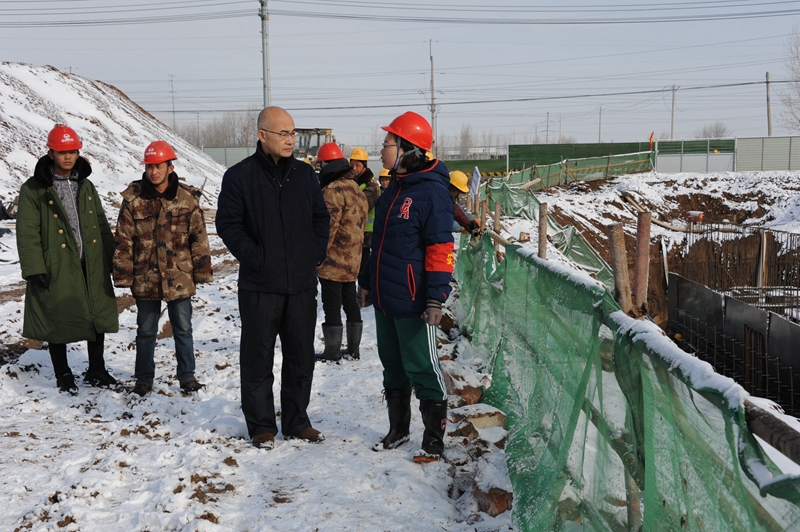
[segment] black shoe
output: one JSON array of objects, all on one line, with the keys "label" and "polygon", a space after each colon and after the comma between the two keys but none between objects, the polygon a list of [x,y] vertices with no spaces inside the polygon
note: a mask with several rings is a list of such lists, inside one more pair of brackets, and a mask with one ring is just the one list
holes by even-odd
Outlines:
[{"label": "black shoe", "polygon": [[140,382],[137,382],[132,391],[134,393],[142,397],[148,394],[152,389],[152,385]]},{"label": "black shoe", "polygon": [[200,383],[194,379],[180,385],[181,390],[187,393],[191,393],[196,392],[203,388],[205,385]]},{"label": "black shoe", "polygon": [[105,368],[99,371],[87,372],[84,377],[84,384],[88,386],[99,387],[113,387],[119,384],[117,380],[112,375],[111,376]]},{"label": "black shoe", "polygon": [[68,373],[57,377],[57,386],[60,392],[68,393],[71,395],[78,395],[78,388],[75,382],[74,377],[72,373]]}]

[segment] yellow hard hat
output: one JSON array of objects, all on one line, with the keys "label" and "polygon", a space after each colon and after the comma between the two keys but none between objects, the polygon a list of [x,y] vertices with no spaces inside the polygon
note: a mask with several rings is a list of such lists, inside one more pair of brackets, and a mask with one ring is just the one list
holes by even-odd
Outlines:
[{"label": "yellow hard hat", "polygon": [[360,147],[355,147],[351,152],[349,159],[351,161],[355,160],[367,162],[368,160],[368,154],[366,150]]},{"label": "yellow hard hat", "polygon": [[390,170],[385,168],[382,168],[380,171],[379,175],[379,179],[382,178],[390,178]]},{"label": "yellow hard hat", "polygon": [[468,178],[466,174],[461,171],[458,170],[450,172],[450,184],[452,185],[462,192],[466,193],[469,192],[468,182]]}]

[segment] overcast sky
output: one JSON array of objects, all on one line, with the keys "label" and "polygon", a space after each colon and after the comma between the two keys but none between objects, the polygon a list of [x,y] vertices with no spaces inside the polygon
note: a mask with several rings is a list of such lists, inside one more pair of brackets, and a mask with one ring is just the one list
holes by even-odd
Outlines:
[{"label": "overcast sky", "polygon": [[[468,125],[476,139],[498,142],[558,141],[559,133],[578,142],[615,141],[647,141],[652,130],[656,137],[671,135],[672,89],[675,85],[674,138],[693,138],[703,126],[722,121],[732,135],[743,137],[767,135],[766,71],[772,76],[773,135],[789,133],[781,123],[779,91],[784,90],[786,42],[800,20],[800,1],[736,0],[689,0],[673,2],[642,0],[506,0],[484,1],[464,0],[398,3],[351,0],[318,1],[268,0],[271,103],[290,110],[298,127],[332,127],[339,141],[350,145],[375,143],[378,128],[409,108],[430,118],[431,61],[432,50],[438,135],[456,136]],[[260,4],[258,0],[122,0],[0,1],[0,60],[47,65],[114,85],[167,124],[203,124],[225,110],[261,108],[263,101]]]}]

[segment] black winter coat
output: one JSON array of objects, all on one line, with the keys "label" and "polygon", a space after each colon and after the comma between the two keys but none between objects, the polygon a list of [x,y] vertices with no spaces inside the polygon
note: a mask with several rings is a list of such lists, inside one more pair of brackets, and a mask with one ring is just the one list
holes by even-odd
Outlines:
[{"label": "black winter coat", "polygon": [[321,192],[316,174],[311,166],[292,157],[281,159],[278,164],[263,153],[259,141],[255,154],[228,169],[223,176],[216,217],[217,232],[229,250],[240,262],[239,287],[251,291],[290,295],[317,287],[316,267],[324,261],[329,237],[329,214]]}]

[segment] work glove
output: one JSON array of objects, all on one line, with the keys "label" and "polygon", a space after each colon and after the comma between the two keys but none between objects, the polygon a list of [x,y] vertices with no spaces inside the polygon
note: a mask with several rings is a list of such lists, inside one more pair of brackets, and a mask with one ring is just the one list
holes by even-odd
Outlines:
[{"label": "work glove", "polygon": [[365,308],[371,305],[370,295],[370,291],[360,287],[359,292],[359,304],[361,308]]},{"label": "work glove", "polygon": [[441,321],[442,315],[442,304],[440,301],[433,299],[427,299],[427,306],[421,317],[429,325],[434,326],[438,326]]},{"label": "work glove", "polygon": [[31,282],[44,289],[47,289],[49,284],[47,278],[44,274],[36,274],[28,277],[28,281]]},{"label": "work glove", "polygon": [[479,224],[475,220],[471,220],[466,228],[474,237],[478,237],[482,234],[480,228]]}]

